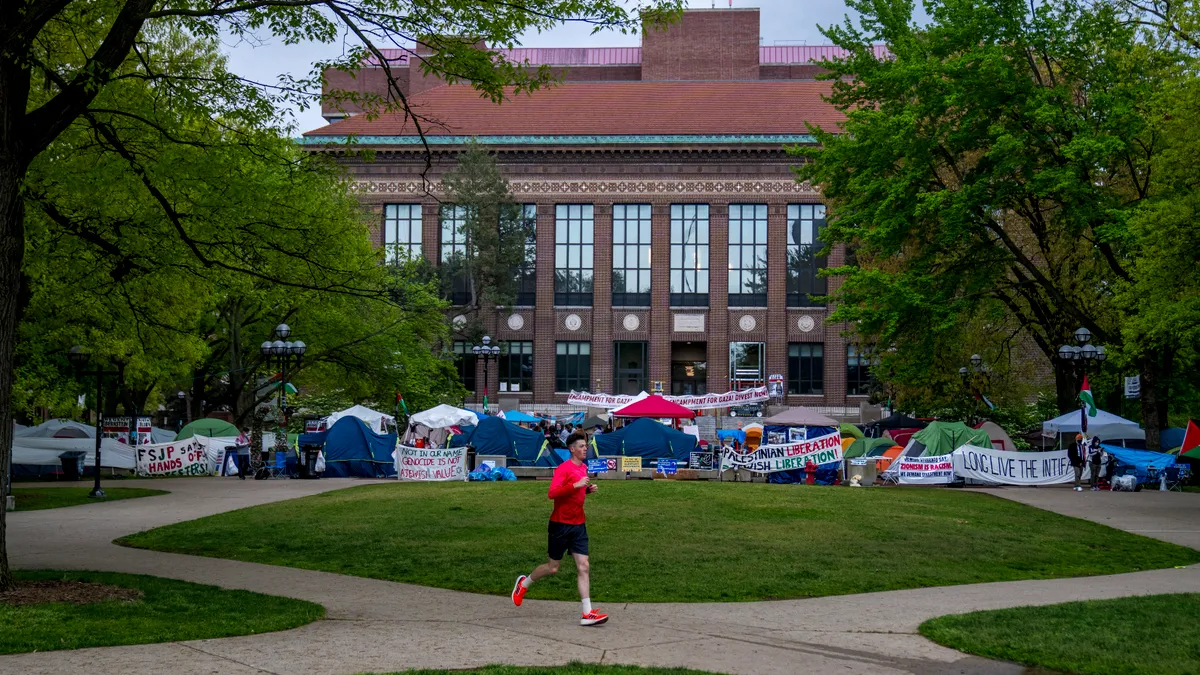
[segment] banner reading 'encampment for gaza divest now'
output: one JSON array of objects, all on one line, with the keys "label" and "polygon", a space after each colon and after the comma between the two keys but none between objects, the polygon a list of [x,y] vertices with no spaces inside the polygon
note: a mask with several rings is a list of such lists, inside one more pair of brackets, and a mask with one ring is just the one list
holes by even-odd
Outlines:
[{"label": "banner reading 'encampment for gaza divest now'", "polygon": [[804,469],[809,462],[819,465],[839,461],[843,458],[840,431],[804,441],[778,445],[759,446],[754,452],[743,454],[727,453],[722,456],[720,469],[747,469],[754,472],[767,473],[800,469]]}]

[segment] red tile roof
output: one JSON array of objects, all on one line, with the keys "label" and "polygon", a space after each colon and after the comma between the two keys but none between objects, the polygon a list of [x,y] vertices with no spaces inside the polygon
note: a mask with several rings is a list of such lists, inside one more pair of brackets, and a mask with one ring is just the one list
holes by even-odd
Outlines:
[{"label": "red tile roof", "polygon": [[[497,106],[465,85],[435,87],[410,98],[411,109],[428,121],[421,121],[426,135],[490,136],[513,135],[806,134],[805,121],[832,131],[844,116],[820,97],[829,92],[829,83],[805,81],[636,82],[565,83],[528,95],[515,95]],[[340,136],[349,134],[379,136],[416,135],[416,126],[401,114],[387,114],[371,120],[359,115],[309,132],[305,136]]]}]

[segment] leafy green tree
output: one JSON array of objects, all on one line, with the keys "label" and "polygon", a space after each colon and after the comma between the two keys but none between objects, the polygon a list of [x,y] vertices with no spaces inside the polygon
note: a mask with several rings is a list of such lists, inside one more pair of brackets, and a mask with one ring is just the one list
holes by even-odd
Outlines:
[{"label": "leafy green tree", "polygon": [[[844,277],[833,319],[850,321],[863,336],[925,359],[925,369],[950,366],[927,358],[960,337],[968,324],[997,311],[1014,318],[1055,369],[1059,408],[1073,408],[1079,381],[1054,356],[1080,324],[1152,381],[1157,364],[1122,352],[1122,315],[1113,307],[1112,286],[1133,278],[1128,217],[1152,191],[1150,164],[1162,144],[1149,123],[1149,106],[1176,58],[1170,51],[1148,49],[1138,41],[1135,29],[1109,5],[1062,0],[1032,5],[1014,0],[942,0],[926,3],[930,24],[917,27],[908,0],[851,0],[862,20],[827,29],[824,34],[851,54],[829,63],[832,102],[847,115],[841,129],[816,130],[821,147],[794,150],[811,161],[797,169],[799,177],[821,185],[831,208],[826,240],[853,246],[858,263],[833,272]],[[1156,434],[1160,420],[1143,405],[1147,433]],[[876,59],[871,44],[886,41],[892,56]]]}]

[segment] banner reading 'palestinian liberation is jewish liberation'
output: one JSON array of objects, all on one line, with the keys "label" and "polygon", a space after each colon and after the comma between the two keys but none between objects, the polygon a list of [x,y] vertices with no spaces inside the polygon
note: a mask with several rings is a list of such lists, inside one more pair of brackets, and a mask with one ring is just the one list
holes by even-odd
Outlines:
[{"label": "banner reading 'palestinian liberation is jewish liberation'", "polygon": [[721,460],[721,470],[744,469],[760,473],[768,473],[800,469],[804,469],[809,462],[818,465],[839,461],[843,458],[840,431],[803,441],[778,445],[768,445],[760,446],[753,452],[744,454],[732,453],[723,454]]}]

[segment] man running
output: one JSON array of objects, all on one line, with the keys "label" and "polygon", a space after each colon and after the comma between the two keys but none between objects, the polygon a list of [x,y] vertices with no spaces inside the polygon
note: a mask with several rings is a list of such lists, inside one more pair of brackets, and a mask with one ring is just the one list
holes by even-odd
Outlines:
[{"label": "man running", "polygon": [[601,625],[607,621],[608,615],[595,612],[591,606],[589,584],[588,538],[583,507],[586,495],[595,492],[597,486],[590,483],[586,470],[587,436],[578,432],[570,435],[566,441],[571,459],[556,467],[548,493],[554,504],[548,527],[548,561],[535,569],[528,575],[522,575],[517,578],[511,596],[515,605],[520,606],[528,589],[536,580],[558,572],[564,553],[569,551],[574,559],[577,571],[577,583],[582,603],[581,626]]}]

